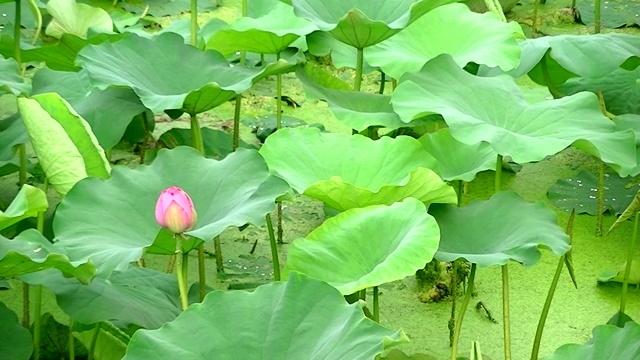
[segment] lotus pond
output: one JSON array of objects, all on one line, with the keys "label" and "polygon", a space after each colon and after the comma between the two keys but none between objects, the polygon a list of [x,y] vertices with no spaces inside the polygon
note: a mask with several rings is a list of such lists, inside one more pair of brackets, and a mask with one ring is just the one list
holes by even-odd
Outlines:
[{"label": "lotus pond", "polygon": [[0,359],[569,359],[640,359],[640,264],[636,256],[640,197],[640,121],[638,1],[572,1],[334,0],[104,1],[100,0],[1,1],[0,91]]}]

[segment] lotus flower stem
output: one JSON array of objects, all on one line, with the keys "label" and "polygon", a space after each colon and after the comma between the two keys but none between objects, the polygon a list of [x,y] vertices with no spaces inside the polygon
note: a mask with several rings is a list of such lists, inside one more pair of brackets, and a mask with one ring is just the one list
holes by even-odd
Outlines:
[{"label": "lotus flower stem", "polygon": [[[247,17],[248,13],[248,0],[242,0],[241,13],[242,17]],[[246,60],[246,51],[241,51],[240,56],[240,64],[243,65],[245,64]]]},{"label": "lotus flower stem", "polygon": [[627,261],[623,280],[620,307],[620,314],[625,312],[628,289],[629,276],[636,246],[638,229],[638,225],[640,216],[640,212],[636,212],[634,223],[634,228],[630,246],[627,252]]},{"label": "lotus flower stem", "polygon": [[453,344],[454,332],[456,321],[455,323],[455,318],[458,287],[457,289],[458,281],[458,263],[455,259],[452,263],[452,272],[450,288],[451,290],[451,296],[452,302],[451,315],[450,319],[448,323],[449,334],[450,346],[454,345]]},{"label": "lotus flower stem", "polygon": [[91,341],[87,360],[93,360],[96,346],[98,337],[100,332],[101,323],[97,323],[93,333]]},{"label": "lotus flower stem", "polygon": [[28,3],[33,16],[36,20],[36,31],[34,35],[34,37],[32,41],[32,45],[35,46],[39,38],[43,22],[42,16],[39,8],[35,2],[35,0],[29,0],[29,2]]},{"label": "lotus flower stem", "polygon": [[379,322],[379,291],[378,286],[374,286],[373,289],[373,319],[375,322]]},{"label": "lotus flower stem", "polygon": [[597,218],[596,229],[596,237],[602,237],[603,233],[604,209],[604,183],[605,167],[604,162],[600,161],[599,167],[598,188]]},{"label": "lotus flower stem", "polygon": [[190,0],[190,29],[191,43],[194,47],[198,47],[198,11],[197,6],[198,0]]},{"label": "lotus flower stem", "polygon": [[279,260],[278,253],[271,216],[270,214],[267,214],[265,220],[266,218],[266,223],[269,237],[272,257],[273,270],[274,274],[274,281],[280,281],[281,279]]},{"label": "lotus flower stem", "polygon": [[459,310],[458,318],[455,324],[451,353],[451,360],[457,360],[457,350],[460,334],[462,323],[468,304],[470,300],[473,289],[476,270],[476,264],[472,262],[469,276],[468,285],[462,302],[460,312]]},{"label": "lotus flower stem", "polygon": [[595,9],[594,10],[594,33],[597,34],[601,32],[601,0],[594,0]]},{"label": "lotus flower stem", "polygon": [[510,328],[510,324],[509,301],[509,283],[508,268],[508,264],[504,264],[506,265],[502,265],[502,274],[503,296],[503,321],[504,343],[505,360],[511,360]]},{"label": "lotus flower stem", "polygon": [[363,69],[364,62],[363,53],[363,48],[357,48],[356,69],[356,71],[354,83],[354,89],[355,91],[359,91],[361,90],[361,86]]},{"label": "lotus flower stem", "polygon": [[221,248],[221,243],[220,238],[221,237],[217,236],[214,239],[214,244],[216,263],[216,268],[217,272],[221,272],[224,271],[224,266]]},{"label": "lotus flower stem", "polygon": [[[203,300],[206,292],[206,282],[205,259],[204,242],[197,247],[198,253],[198,264],[199,286],[199,296],[201,302]],[[190,115],[191,124],[190,125],[191,129],[192,145],[198,151],[204,156],[204,147],[202,135],[201,130],[198,119],[196,113]],[[216,252],[216,258],[218,255]],[[222,256],[220,253],[220,257]]]},{"label": "lotus flower stem", "polygon": [[182,310],[185,310],[188,306],[188,298],[185,278],[187,278],[183,275],[184,270],[182,262],[183,262],[182,240],[180,236],[176,236],[176,250],[175,252],[176,262],[175,266],[181,303]]}]

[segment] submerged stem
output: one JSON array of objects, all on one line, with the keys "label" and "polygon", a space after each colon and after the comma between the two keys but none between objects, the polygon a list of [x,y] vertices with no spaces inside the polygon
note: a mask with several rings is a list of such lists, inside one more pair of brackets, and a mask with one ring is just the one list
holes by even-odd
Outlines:
[{"label": "submerged stem", "polygon": [[380,94],[384,94],[386,79],[386,74],[382,71],[380,71],[381,75],[381,77],[379,89],[378,93]]},{"label": "submerged stem", "polygon": [[69,318],[69,338],[68,342],[69,346],[69,358],[70,360],[74,360],[75,358],[75,346],[74,341],[75,343],[75,338],[73,334],[73,319]]},{"label": "submerged stem", "polygon": [[185,310],[188,306],[188,296],[186,288],[185,276],[183,274],[184,269],[182,264],[183,258],[182,243],[180,238],[176,237],[175,265],[179,291],[181,303],[182,310]]},{"label": "submerged stem", "polygon": [[595,8],[594,9],[594,33],[597,34],[601,32],[601,0],[595,0],[594,3]]},{"label": "submerged stem", "polygon": [[279,259],[277,249],[276,241],[274,233],[273,226],[270,214],[266,214],[266,223],[269,237],[272,256],[272,260],[274,276],[274,281],[280,281],[281,278],[280,271]]},{"label": "submerged stem", "polygon": [[34,302],[35,300],[34,315],[33,338],[34,347],[33,360],[40,360],[40,344],[41,334],[42,300],[42,285],[35,285],[35,291]]},{"label": "submerged stem", "polygon": [[199,301],[202,302],[206,294],[206,277],[205,258],[205,254],[204,243],[197,247],[198,253],[198,263],[199,285]]},{"label": "submerged stem", "polygon": [[620,312],[623,313],[625,312],[626,304],[628,289],[629,276],[635,250],[637,239],[638,225],[640,216],[640,212],[636,212],[636,215],[634,221],[634,228],[630,245],[628,250],[627,257],[627,261],[623,280],[620,307]]},{"label": "submerged stem", "polygon": [[453,344],[454,332],[456,322],[455,319],[456,308],[457,298],[457,294],[458,290],[457,289],[458,281],[457,277],[458,273],[458,263],[455,259],[452,263],[452,268],[453,266],[452,272],[450,288],[451,288],[451,295],[452,303],[451,314],[450,319],[448,323],[449,334],[450,346],[454,345]]},{"label": "submerged stem", "polygon": [[508,268],[508,264],[504,264],[506,265],[502,265],[502,285],[503,291],[503,324],[504,342],[504,346],[505,360],[511,360],[510,328],[509,300],[509,291]]},{"label": "submerged stem", "polygon": [[462,323],[465,313],[467,307],[470,300],[473,289],[476,270],[476,264],[472,262],[469,276],[468,285],[465,294],[457,320],[455,324],[452,346],[451,355],[451,360],[457,360],[457,350],[460,334]]}]

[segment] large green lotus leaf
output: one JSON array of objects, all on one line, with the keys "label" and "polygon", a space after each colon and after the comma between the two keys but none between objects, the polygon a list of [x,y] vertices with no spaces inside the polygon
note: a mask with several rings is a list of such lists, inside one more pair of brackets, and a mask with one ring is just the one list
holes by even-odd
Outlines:
[{"label": "large green lotus leaf", "polygon": [[156,113],[169,109],[179,109],[191,114],[200,113],[222,104],[251,87],[254,83],[267,76],[291,68],[292,64],[282,60],[263,68],[232,67],[217,51],[202,51],[185,43],[180,35],[172,33],[165,33],[149,39],[144,38],[133,34],[115,43],[106,42],[95,46],[87,46],[78,55],[77,63],[87,70],[93,83],[102,88],[112,85],[131,87],[140,97],[143,104]]},{"label": "large green lotus leaf", "polygon": [[638,163],[635,168],[631,171],[631,175],[635,176],[640,173],[640,115],[636,114],[625,114],[617,116],[613,119],[616,125],[616,130],[623,131],[627,129],[630,129],[634,132],[636,141],[636,156]]},{"label": "large green lotus leaf", "polygon": [[596,93],[601,92],[603,96],[607,111],[617,115],[622,114],[640,114],[640,67],[630,71],[621,68],[618,68],[606,75],[601,77],[577,78],[571,78],[557,88],[565,95],[571,95],[583,91],[588,91]]},{"label": "large green lotus leaf", "polygon": [[287,260],[284,270],[284,275],[296,271],[326,282],[338,289],[344,296],[363,289],[402,279],[413,274],[427,263],[431,261],[438,247],[440,231],[435,219],[427,213],[425,206],[419,200],[408,198],[401,202],[395,203],[389,206],[381,205],[350,209],[327,220],[303,239],[296,239],[288,250]]},{"label": "large green lotus leaf", "polygon": [[544,358],[544,360],[578,360],[591,359],[604,360],[635,359],[640,358],[640,343],[637,338],[640,338],[640,325],[632,321],[627,321],[623,328],[612,325],[602,325],[596,326],[593,330],[593,338],[585,344],[566,344],[557,349],[553,355]]},{"label": "large green lotus leaf", "polygon": [[456,0],[402,0],[379,2],[367,0],[354,0],[350,1],[336,0],[293,0],[292,2],[296,15],[310,20],[321,30],[329,33],[343,43],[362,49],[376,44],[392,36],[429,11],[443,5],[454,2]]},{"label": "large green lotus leaf", "polygon": [[317,29],[312,23],[295,15],[291,6],[275,0],[270,2],[273,6],[268,14],[256,18],[244,17],[233,22],[228,27],[215,33],[208,41],[207,48],[216,50],[226,56],[231,55],[238,51],[246,51],[264,54],[277,54],[284,50],[300,37],[308,34]]},{"label": "large green lotus leaf", "polygon": [[[222,360],[287,359],[371,359],[386,348],[407,340],[405,332],[389,330],[365,317],[359,303],[347,304],[339,292],[325,283],[297,274],[292,274],[286,282],[277,282],[260,286],[251,293],[244,291],[210,292],[201,304],[195,304],[179,315],[175,321],[164,325],[158,330],[140,330],[135,333],[130,342],[124,359],[189,358],[197,359],[213,358]],[[194,333],[207,333],[207,341],[198,338]]]},{"label": "large green lotus leaf", "polygon": [[419,200],[427,206],[432,203],[457,203],[457,196],[455,190],[445,182],[432,170],[425,168],[417,168],[410,173],[408,177],[399,184],[382,186],[376,191],[360,188],[344,181],[340,176],[334,176],[327,180],[319,181],[309,186],[303,194],[322,201],[327,205],[339,211],[379,204],[390,205],[395,202],[411,197]]},{"label": "large green lotus leaf", "polygon": [[33,94],[56,92],[63,98],[77,111],[79,115],[87,121],[101,146],[106,149],[113,148],[121,139],[125,131],[135,116],[145,111],[146,107],[141,103],[139,98],[131,89],[112,87],[102,90],[93,87],[85,70],[77,72],[56,71],[45,68],[37,71],[33,79]]},{"label": "large green lotus leaf", "polygon": [[15,360],[29,360],[33,351],[33,341],[30,332],[19,323],[17,315],[12,311],[6,307],[4,303],[0,302],[0,336],[3,340],[0,344],[0,354],[2,354],[3,358]]},{"label": "large green lotus leaf", "polygon": [[113,31],[113,23],[110,16],[105,10],[85,4],[78,3],[74,0],[49,0],[47,4],[47,12],[53,18],[45,30],[46,34],[59,39],[65,32],[85,39],[89,30],[110,33]]},{"label": "large green lotus leaf", "polygon": [[[598,206],[598,176],[588,171],[583,171],[571,178],[558,180],[554,185],[550,187],[547,193],[547,197],[553,205],[561,209],[568,211],[575,209],[577,214],[586,213],[592,215],[596,215]],[[628,186],[629,179],[625,179],[615,174],[605,174],[604,183],[604,211],[609,211],[614,215],[622,214],[627,207],[632,202],[639,186]]]},{"label": "large green lotus leaf", "polygon": [[172,321],[180,313],[178,287],[175,275],[168,274],[150,269],[133,266],[124,271],[112,273],[108,278],[96,277],[87,286],[75,280],[65,278],[58,273],[50,270],[22,276],[21,280],[33,285],[43,285],[55,293],[58,306],[76,322],[90,324],[105,321],[117,322],[125,326],[132,324],[145,328],[156,329],[166,322]]},{"label": "large green lotus leaf", "polygon": [[56,93],[38,94],[30,98],[18,98],[18,107],[26,126],[31,143],[38,157],[40,163],[52,187],[62,195],[66,194],[77,182],[86,177],[94,177],[105,178],[109,176],[110,166],[88,123],[72,109],[69,104]]},{"label": "large green lotus leaf", "polygon": [[515,36],[525,38],[518,22],[505,23],[491,12],[480,14],[472,12],[466,5],[456,3],[439,7],[427,13],[396,35],[380,43],[365,50],[365,56],[369,64],[380,68],[392,77],[398,79],[406,72],[417,72],[431,59],[441,54],[450,54],[460,66],[464,67],[468,63],[472,62],[502,69],[507,71],[517,67],[520,61],[521,48]]},{"label": "large green lotus leaf", "polygon": [[[173,185],[183,188],[191,197],[198,215],[197,228],[187,233],[207,242],[230,226],[239,226],[249,223],[259,225],[264,221],[265,215],[274,209],[276,198],[288,192],[289,188],[283,180],[269,174],[265,161],[256,151],[241,148],[221,161],[204,158],[195,149],[188,147],[179,147],[172,150],[162,149],[151,165],[143,165],[133,169],[123,166],[115,166],[108,180],[90,178],[80,182],[65,196],[57,210],[53,225],[56,238],[67,250],[73,259],[93,259],[102,274],[115,270],[125,270],[130,262],[138,260],[145,249],[151,246],[156,238],[175,243],[168,233],[161,230],[154,217],[155,204],[161,191]],[[168,248],[164,254],[172,254],[176,248],[165,244],[158,247],[157,252],[161,252],[161,248]]]},{"label": "large green lotus leaf", "polygon": [[317,128],[294,128],[279,130],[268,138],[260,151],[274,173],[286,180],[296,191],[315,197],[343,210],[356,206],[363,206],[382,203],[387,204],[401,200],[407,196],[417,196],[427,204],[436,201],[455,202],[452,189],[443,183],[441,179],[429,169],[437,169],[435,161],[415,139],[403,136],[394,139],[386,137],[376,141],[359,135],[321,133]]},{"label": "large green lotus leaf", "polygon": [[556,215],[541,202],[528,203],[512,191],[502,191],[486,201],[477,200],[462,208],[452,205],[432,205],[429,211],[437,220],[441,233],[440,247],[434,257],[440,261],[452,261],[463,258],[482,267],[505,264],[510,260],[522,263],[526,267],[536,263],[541,256],[539,247],[549,247],[557,256],[569,251],[568,236],[557,224]]},{"label": "large green lotus leaf", "polygon": [[7,239],[0,236],[0,278],[10,278],[53,268],[57,269],[62,273],[61,276],[74,277],[84,283],[88,283],[94,276],[96,270],[93,264],[80,261],[70,261],[64,249],[57,245],[52,244],[37,231],[34,229],[30,229],[23,232],[13,239]]},{"label": "large green lotus leaf", "polygon": [[610,165],[623,176],[628,176],[636,165],[635,139],[632,130],[616,131],[615,124],[602,114],[597,97],[594,93],[584,92],[560,99],[529,104],[512,78],[505,75],[493,77],[476,77],[461,69],[449,55],[442,55],[430,61],[419,73],[406,73],[392,97],[392,103],[396,111],[405,122],[426,113],[440,113],[451,129],[451,135],[459,141],[471,145],[484,141],[490,143],[498,154],[511,157],[515,163],[526,163],[541,160],[547,156],[555,154],[572,145],[599,158]]},{"label": "large green lotus leaf", "polygon": [[[15,12],[16,8],[15,4],[15,0],[2,0],[0,3],[0,14],[4,14],[0,18],[0,25],[4,25],[5,30],[9,27],[13,27],[13,23],[15,22]],[[30,29],[35,29],[37,26],[37,22],[30,8],[29,1],[27,0],[21,0],[21,19],[20,23],[23,28]],[[35,1],[39,8],[43,8],[46,6],[39,1]]]},{"label": "large green lotus leaf", "polygon": [[0,90],[4,93],[9,93],[17,96],[22,95],[27,95],[31,90],[30,84],[24,82],[24,78],[19,75],[20,71],[20,67],[14,59],[5,59],[0,56]]},{"label": "large green lotus leaf", "polygon": [[310,64],[298,68],[296,75],[303,85],[306,93],[309,98],[321,99],[326,101],[336,118],[353,129],[361,131],[371,126],[380,126],[391,129],[408,126],[408,124],[402,121],[394,111],[391,105],[391,96],[346,90],[334,85],[337,80],[333,76]]},{"label": "large green lotus leaf", "polygon": [[19,170],[19,157],[17,154],[17,145],[27,143],[29,140],[24,124],[18,113],[0,121],[0,176],[3,176]]},{"label": "large green lotus leaf", "polygon": [[[146,0],[143,2],[132,2],[128,1],[124,2],[119,2],[118,4],[127,11],[135,13],[139,15],[144,14],[148,14],[155,17],[174,16],[190,11],[190,6],[191,2],[188,0]],[[216,9],[218,3],[222,3],[218,0],[197,0],[197,6],[198,12],[205,12]],[[95,1],[99,4],[98,0]]]},{"label": "large green lotus leaf", "polygon": [[31,217],[36,217],[39,212],[47,211],[48,205],[47,196],[41,189],[25,184],[18,193],[6,209],[5,211],[0,211],[0,230],[4,229],[24,219]]},{"label": "large green lotus leaf", "polygon": [[440,175],[443,179],[448,181],[455,180],[461,180],[469,182],[473,180],[477,173],[487,170],[495,170],[497,155],[489,143],[485,142],[469,145],[460,142],[451,136],[450,129],[444,128],[432,133],[428,133],[421,137],[419,140],[428,152],[437,160],[440,171]]},{"label": "large green lotus leaf", "polygon": [[560,85],[570,78],[576,76],[588,78],[599,78],[605,76],[623,65],[628,70],[632,70],[637,66],[637,62],[633,61],[628,64],[632,67],[628,69],[625,63],[631,58],[639,59],[638,49],[640,45],[640,38],[634,35],[618,33],[608,33],[606,34],[580,35],[564,35],[543,37],[521,41],[522,51],[522,59],[519,67],[512,72],[513,77],[518,77],[527,73],[532,80],[541,85],[547,85],[542,70],[542,60],[544,59],[547,65],[549,78],[554,85]]}]

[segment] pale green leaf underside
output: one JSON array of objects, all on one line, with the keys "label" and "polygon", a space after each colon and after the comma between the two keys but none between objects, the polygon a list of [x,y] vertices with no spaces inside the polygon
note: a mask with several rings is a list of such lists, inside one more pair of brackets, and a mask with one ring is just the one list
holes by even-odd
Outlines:
[{"label": "pale green leaf underside", "polygon": [[[292,274],[286,282],[277,282],[261,286],[251,293],[244,291],[216,291],[208,294],[202,304],[192,305],[174,321],[163,326],[157,330],[139,330],[133,336],[124,359],[192,358],[228,360],[297,359],[348,359],[359,360],[372,359],[386,348],[407,340],[405,332],[389,330],[365,317],[359,304],[347,304],[338,291],[326,284],[299,274]],[[206,342],[192,334],[199,332],[208,334]]]},{"label": "pale green leaf underside", "polygon": [[402,279],[413,274],[431,260],[438,246],[440,231],[434,218],[427,213],[424,205],[415,199],[409,198],[401,202],[395,203],[389,206],[379,205],[348,210],[329,219],[303,239],[295,240],[289,250],[284,271],[285,275],[293,271],[300,272],[312,277],[326,282],[337,288],[344,295],[351,294],[363,289]]},{"label": "pale green leaf underside", "polygon": [[431,113],[441,113],[451,130],[451,135],[459,141],[471,145],[484,141],[490,143],[498,154],[511,157],[516,163],[527,163],[541,160],[547,156],[555,154],[572,145],[597,157],[609,164],[623,176],[628,175],[636,165],[635,139],[632,131],[616,131],[615,124],[602,114],[595,93],[580,93],[560,99],[530,104],[526,102],[514,80],[506,75],[488,78],[476,77],[464,71],[447,55],[442,55],[430,61],[419,73],[405,74],[392,97],[393,107],[404,121],[410,121],[418,116]]},{"label": "pale green leaf underside", "polygon": [[66,194],[77,182],[87,177],[108,178],[110,170],[110,166],[105,156],[104,150],[100,147],[87,122],[75,112],[65,100],[55,93],[38,94],[30,98],[18,98],[18,108],[25,124],[33,147],[40,163],[52,187],[62,195]]},{"label": "pale green leaf underside", "polygon": [[59,39],[64,34],[71,34],[86,39],[89,29],[100,32],[109,33],[113,32],[113,23],[110,16],[105,10],[85,4],[78,3],[74,0],[50,0],[47,4],[47,13],[53,17],[46,29],[46,34]]}]

